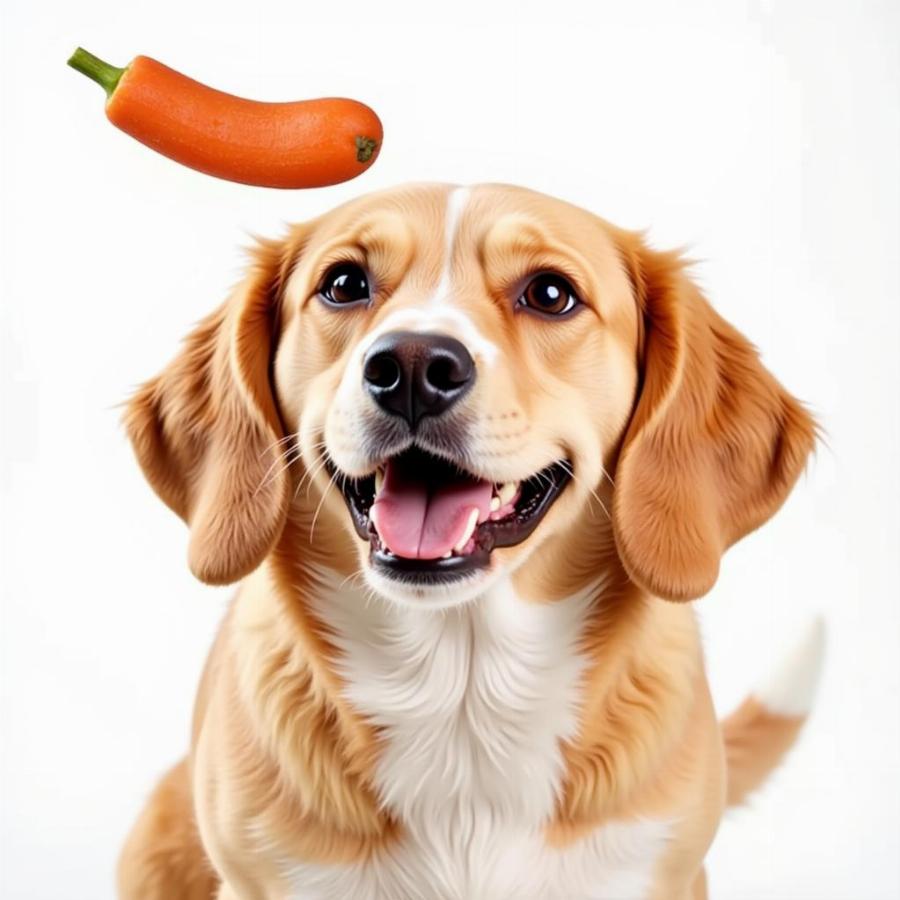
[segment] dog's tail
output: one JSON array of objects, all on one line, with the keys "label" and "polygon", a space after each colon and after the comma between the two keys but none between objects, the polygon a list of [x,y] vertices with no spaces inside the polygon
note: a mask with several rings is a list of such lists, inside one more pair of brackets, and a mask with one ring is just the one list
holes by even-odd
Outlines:
[{"label": "dog's tail", "polygon": [[794,743],[810,711],[821,672],[825,646],[825,629],[823,620],[818,619],[809,628],[807,632],[765,683],[752,693],[722,724],[727,764],[727,806],[740,805],[750,792],[754,791],[777,766]]}]

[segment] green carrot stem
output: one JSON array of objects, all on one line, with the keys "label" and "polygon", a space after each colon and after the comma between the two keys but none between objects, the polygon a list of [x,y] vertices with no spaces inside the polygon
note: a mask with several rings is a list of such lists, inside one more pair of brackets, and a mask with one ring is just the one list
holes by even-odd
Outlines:
[{"label": "green carrot stem", "polygon": [[100,59],[79,46],[68,60],[68,65],[90,78],[102,86],[106,92],[109,98],[112,94],[126,69],[113,66]]},{"label": "green carrot stem", "polygon": [[355,139],[355,144],[357,152],[356,157],[359,162],[366,162],[371,158],[377,147],[377,142],[371,138],[358,135]]}]

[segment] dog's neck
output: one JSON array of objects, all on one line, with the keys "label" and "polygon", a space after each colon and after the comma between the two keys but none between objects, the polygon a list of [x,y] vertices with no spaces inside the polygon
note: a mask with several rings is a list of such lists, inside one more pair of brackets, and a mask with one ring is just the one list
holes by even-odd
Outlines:
[{"label": "dog's neck", "polygon": [[[307,669],[321,715],[336,723],[341,753],[349,753],[346,771],[357,771],[377,795],[373,808],[427,828],[427,812],[441,807],[501,814],[510,819],[581,821],[612,813],[643,782],[655,764],[653,751],[680,722],[660,720],[655,710],[664,709],[683,720],[693,691],[696,633],[692,614],[686,607],[649,599],[629,583],[618,562],[578,566],[571,552],[567,563],[553,551],[540,553],[545,578],[531,578],[527,597],[521,587],[522,578],[502,577],[479,598],[450,610],[420,610],[375,597],[353,574],[337,573],[295,533],[287,533],[275,554],[251,577],[239,600],[236,621],[253,633],[243,644],[271,660],[277,641],[289,673]],[[577,588],[541,601],[533,585],[554,584],[582,569]],[[597,728],[624,703],[629,706],[631,729],[612,732]],[[567,773],[591,773],[589,784],[570,784]],[[529,791],[521,791],[523,777],[534,783]]]},{"label": "dog's neck", "polygon": [[[319,571],[312,604],[315,615],[326,627],[336,652],[335,663],[351,706],[380,730],[384,740],[376,777],[384,802],[407,820],[449,804],[488,804],[494,814],[539,821],[551,815],[562,768],[560,741],[573,738],[577,732],[580,686],[586,663],[579,646],[588,616],[603,589],[598,582],[563,600],[544,604],[522,601],[509,577],[503,577],[479,597],[459,607],[441,611],[419,610],[369,595],[334,574]],[[534,790],[521,791],[522,773],[531,773],[535,780]]]},{"label": "dog's neck", "polygon": [[[643,797],[659,764],[659,752],[672,745],[659,727],[669,715],[667,698],[649,695],[672,691],[662,672],[633,669],[631,651],[642,623],[656,614],[640,597],[624,595],[604,578],[587,585],[573,595],[544,602],[522,597],[510,577],[502,577],[481,596],[459,607],[437,611],[412,608],[373,596],[355,579],[307,561],[292,567],[292,578],[272,560],[252,577],[251,593],[241,598],[237,618],[245,640],[240,645],[255,643],[270,676],[259,684],[256,721],[282,731],[283,740],[271,740],[282,772],[291,773],[287,783],[315,785],[311,793],[323,829],[336,828],[342,834],[364,832],[367,855],[372,848],[392,848],[376,858],[386,861],[376,877],[393,886],[393,877],[464,885],[467,896],[511,896],[504,881],[524,870],[541,879],[541,895],[561,889],[581,897],[586,880],[623,871],[646,878],[667,837],[668,821],[615,821],[626,816],[620,801]],[[343,881],[341,871],[301,863],[285,870],[300,884],[319,879],[329,896],[351,896],[354,870],[369,878],[366,866],[353,870]],[[271,682],[280,682],[287,695],[305,705],[313,696],[320,712],[303,711],[303,728],[292,729],[293,708],[272,706]],[[651,625],[649,637],[665,669],[672,650],[660,636],[667,622]],[[546,857],[546,847],[572,848],[570,855]],[[597,870],[589,875],[578,874],[584,858]],[[246,657],[238,663],[244,672],[259,671]],[[317,739],[328,745],[313,755],[308,744]],[[683,681],[678,670],[669,670],[669,682]],[[584,845],[578,840],[591,832],[594,843]],[[621,727],[609,730],[608,723],[617,716]],[[333,792],[342,801],[339,808],[330,800]],[[291,684],[310,685],[299,692]]]}]

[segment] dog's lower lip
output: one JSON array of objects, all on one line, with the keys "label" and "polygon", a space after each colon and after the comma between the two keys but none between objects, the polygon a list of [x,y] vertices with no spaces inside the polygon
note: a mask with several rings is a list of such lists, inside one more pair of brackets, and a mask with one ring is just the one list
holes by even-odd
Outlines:
[{"label": "dog's lower lip", "polygon": [[470,553],[463,555],[454,555],[448,558],[434,560],[412,559],[397,556],[384,548],[374,529],[369,533],[370,549],[370,560],[373,566],[392,576],[420,585],[433,585],[449,583],[485,568],[489,565],[490,551],[478,547]]},{"label": "dog's lower lip", "polygon": [[484,521],[476,527],[473,537],[474,548],[469,552],[440,559],[414,559],[396,555],[384,546],[369,517],[369,513],[375,497],[375,476],[342,480],[342,492],[358,536],[370,543],[370,559],[373,566],[391,576],[417,584],[432,584],[447,583],[489,567],[491,553],[495,548],[513,546],[526,540],[534,531],[573,475],[568,461],[557,461],[521,483],[521,492],[513,513],[502,519]]}]

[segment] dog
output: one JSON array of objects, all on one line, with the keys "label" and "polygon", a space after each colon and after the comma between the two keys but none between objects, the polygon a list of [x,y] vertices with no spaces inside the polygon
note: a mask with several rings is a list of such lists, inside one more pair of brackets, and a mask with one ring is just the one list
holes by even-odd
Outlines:
[{"label": "dog", "polygon": [[694,900],[707,896],[703,860],[724,810],[756,788],[792,745],[808,713],[822,654],[822,630],[817,625],[777,677],[720,724],[713,713],[692,600],[713,588],[724,550],[775,514],[804,468],[817,436],[814,419],[762,366],[755,348],[702,297],[681,254],[650,249],[642,235],[620,229],[574,206],[519,187],[424,184],[402,187],[357,199],[254,249],[246,277],[224,304],[196,327],[173,362],[131,397],[125,422],[138,462],[154,490],[190,527],[189,568],[203,583],[241,585],[214,642],[198,691],[189,754],[161,780],[127,840],[118,868],[119,893],[125,900],[371,898]]}]

